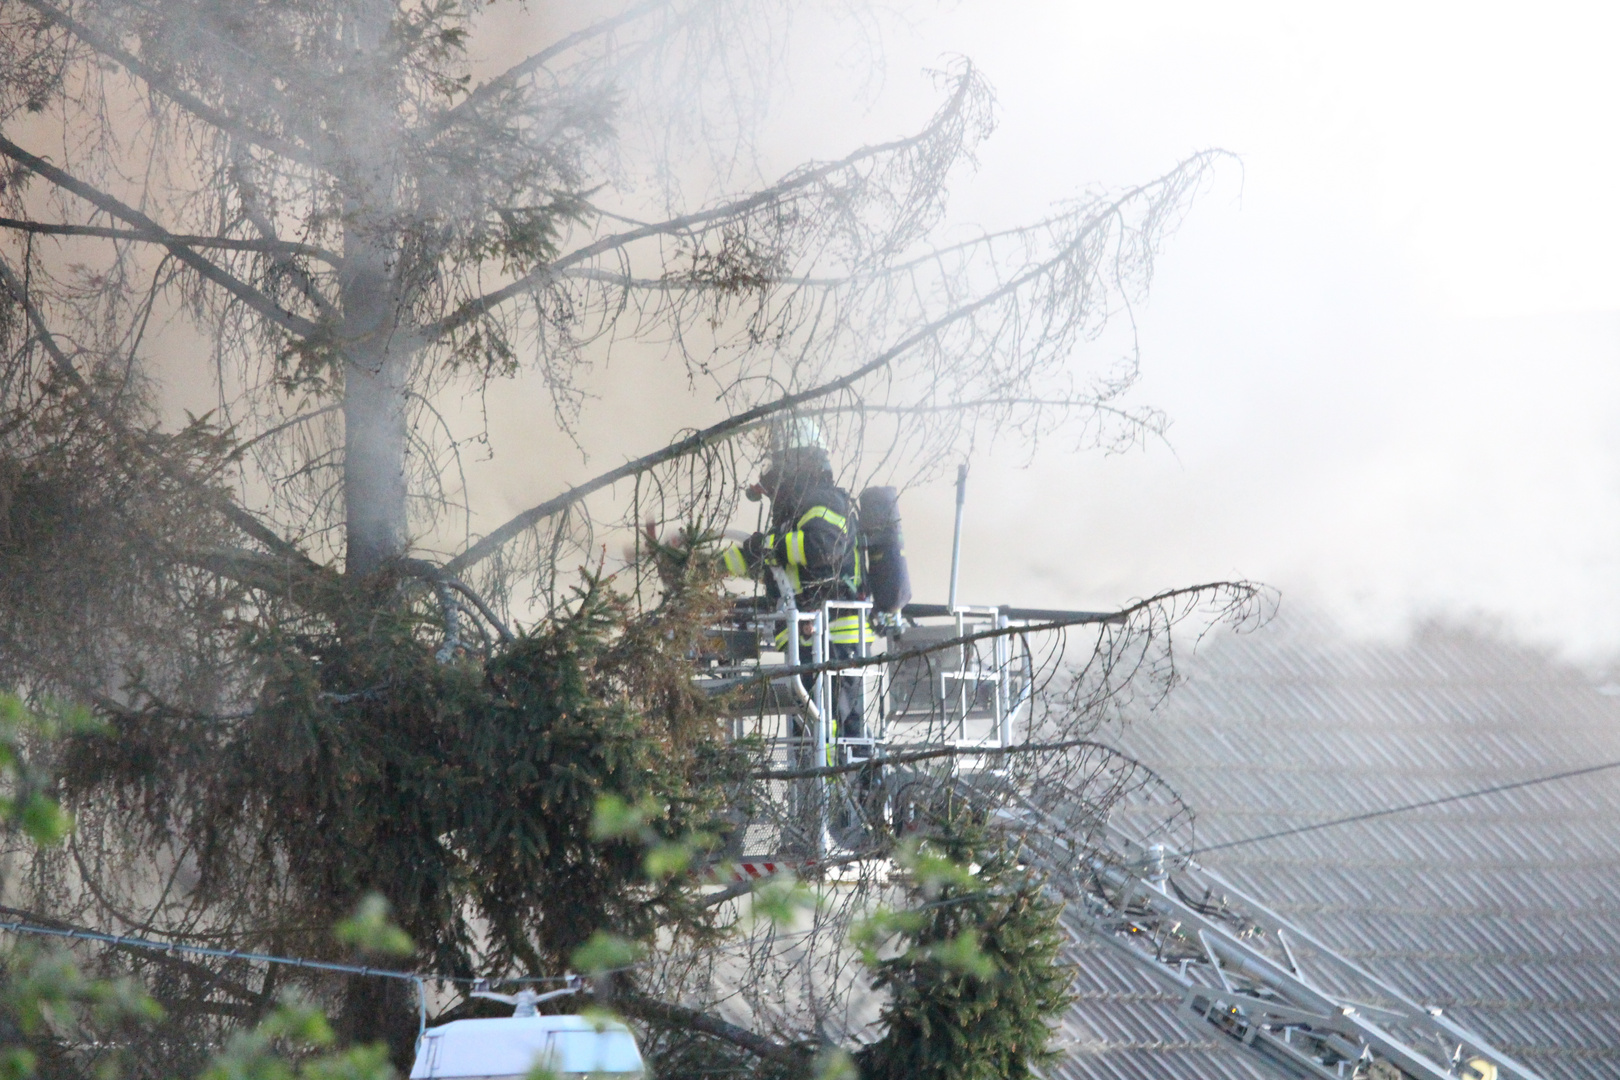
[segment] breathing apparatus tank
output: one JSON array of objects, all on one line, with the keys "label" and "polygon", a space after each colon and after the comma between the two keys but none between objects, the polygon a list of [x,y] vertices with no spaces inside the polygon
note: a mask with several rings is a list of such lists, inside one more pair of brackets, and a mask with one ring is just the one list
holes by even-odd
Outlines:
[{"label": "breathing apparatus tank", "polygon": [[896,620],[912,595],[898,505],[898,490],[890,485],[864,488],[859,497],[859,516],[862,545],[864,549],[864,578],[872,599],[874,615],[884,615]]}]

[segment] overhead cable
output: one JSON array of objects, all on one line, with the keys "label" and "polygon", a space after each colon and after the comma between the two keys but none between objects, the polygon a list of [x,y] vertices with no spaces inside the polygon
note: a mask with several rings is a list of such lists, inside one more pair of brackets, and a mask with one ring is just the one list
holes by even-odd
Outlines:
[{"label": "overhead cable", "polygon": [[364,965],[356,965],[161,941],[126,935],[118,935],[71,927],[49,927],[17,920],[0,922],[0,931],[92,941],[118,946],[173,954],[177,953],[251,962],[285,965],[300,968],[397,979],[421,983],[428,982],[471,985],[480,982],[510,984],[565,983],[570,976],[525,976],[485,979],[429,973],[424,974]]},{"label": "overhead cable", "polygon": [[1517,781],[1363,813],[1196,848],[1186,853],[1188,857],[1369,820],[1538,785],[1620,768],[1620,760],[1524,780]]}]

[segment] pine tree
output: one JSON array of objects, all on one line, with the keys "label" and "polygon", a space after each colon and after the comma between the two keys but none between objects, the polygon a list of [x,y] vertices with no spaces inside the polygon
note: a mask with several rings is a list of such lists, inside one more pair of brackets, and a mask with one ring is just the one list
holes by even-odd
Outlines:
[{"label": "pine tree", "polygon": [[[1022,1080],[1054,1056],[1047,1048],[1052,1022],[1070,1002],[1071,969],[1057,961],[1065,939],[1057,923],[1063,906],[1044,893],[1040,878],[1017,862],[1015,846],[986,829],[980,816],[958,802],[939,814],[926,839],[910,850],[912,909],[879,918],[865,933],[875,986],[891,995],[881,1017],[886,1033],[854,1055],[863,1080]],[[881,954],[876,950],[886,929],[896,933]]]}]

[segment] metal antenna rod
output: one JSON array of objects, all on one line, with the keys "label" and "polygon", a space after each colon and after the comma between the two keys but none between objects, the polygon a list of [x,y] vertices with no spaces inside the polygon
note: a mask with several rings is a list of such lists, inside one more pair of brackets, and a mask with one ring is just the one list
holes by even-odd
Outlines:
[{"label": "metal antenna rod", "polygon": [[948,604],[954,613],[958,602],[958,583],[961,554],[965,498],[965,489],[969,466],[964,462],[957,467],[955,521],[951,563],[949,596]]}]

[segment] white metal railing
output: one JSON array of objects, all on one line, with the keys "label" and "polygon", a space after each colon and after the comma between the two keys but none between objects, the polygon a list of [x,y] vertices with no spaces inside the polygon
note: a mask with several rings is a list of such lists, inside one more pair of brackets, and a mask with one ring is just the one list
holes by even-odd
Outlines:
[{"label": "white metal railing", "polygon": [[[914,628],[898,646],[870,630],[870,601],[829,601],[812,610],[798,609],[789,588],[781,587],[783,600],[775,610],[754,612],[743,622],[759,648],[754,659],[706,668],[702,674],[717,686],[760,683],[756,714],[735,718],[733,736],[760,736],[772,760],[789,771],[858,764],[861,760],[890,757],[909,748],[949,746],[968,751],[1007,748],[1030,701],[1032,673],[1028,649],[1007,635],[966,643],[954,640],[985,629],[1007,630],[1011,621],[998,607],[956,607],[948,623]],[[851,797],[853,773],[808,777],[790,797],[805,833],[813,837],[818,855],[835,847],[833,810]],[[860,621],[848,667],[838,665],[832,636],[834,623],[851,615]],[[1002,759],[969,753],[949,760],[953,768],[984,768]],[[881,765],[859,779],[864,791],[882,783],[885,768]],[[915,656],[918,637],[925,648],[937,640],[942,648]],[[897,652],[894,662],[870,662],[890,651]],[[768,652],[781,652],[781,663],[770,662]],[[897,675],[906,697],[897,701]],[[798,669],[812,667],[809,678]]]}]

